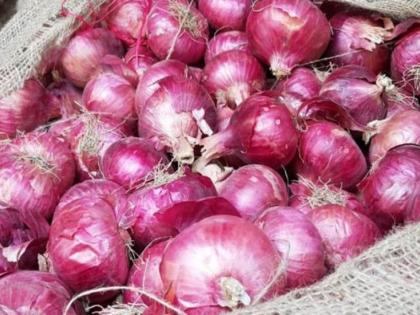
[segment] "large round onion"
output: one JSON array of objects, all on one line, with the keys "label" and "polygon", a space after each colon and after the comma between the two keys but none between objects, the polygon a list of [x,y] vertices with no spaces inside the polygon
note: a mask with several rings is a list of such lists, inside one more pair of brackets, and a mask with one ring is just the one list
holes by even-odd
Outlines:
[{"label": "large round onion", "polygon": [[187,164],[193,162],[194,158],[193,148],[194,144],[201,134],[212,134],[216,123],[216,113],[214,104],[210,96],[204,88],[193,79],[188,79],[174,76],[163,79],[158,82],[158,88],[140,109],[138,113],[138,121],[139,135],[143,137],[151,139],[157,144],[158,148],[164,148],[172,153],[177,160]]},{"label": "large round onion", "polygon": [[157,62],[157,59],[149,49],[143,46],[133,47],[128,50],[124,58],[125,61],[137,74],[139,82],[141,81],[147,69],[152,65]]},{"label": "large round onion", "polygon": [[345,109],[353,118],[358,124],[365,125],[371,121],[385,118],[386,112],[386,108],[382,98],[384,91],[391,87],[391,80],[381,76],[376,77],[374,73],[365,68],[358,66],[346,66],[337,69],[331,73],[321,87],[320,96],[329,99],[333,101]]},{"label": "large round onion", "polygon": [[204,17],[195,7],[192,2],[181,0],[156,0],[148,16],[147,25],[147,31],[148,45],[157,57],[161,59],[169,58],[179,60],[188,64],[193,64],[201,60],[204,55],[209,34],[207,21]]},{"label": "large round onion", "polygon": [[205,62],[206,64],[212,60],[216,56],[224,52],[232,50],[238,50],[250,53],[252,53],[246,33],[238,31],[230,31],[217,34],[209,41],[207,49],[205,55]]},{"label": "large round onion", "polygon": [[282,271],[282,258],[268,238],[259,228],[244,219],[232,216],[214,216],[196,223],[182,232],[170,242],[164,253],[160,268],[161,275],[164,286],[168,290],[165,298],[178,304],[184,309],[215,306],[233,309],[255,303],[255,299],[263,299],[271,297],[282,291],[285,285],[285,276],[278,273]]},{"label": "large round onion", "polygon": [[219,54],[206,64],[204,71],[202,82],[209,92],[217,99],[217,103],[223,105],[228,104],[233,107],[237,106],[247,99],[250,95],[263,89],[265,82],[265,76],[264,71],[256,58],[250,53],[238,50],[231,50]]},{"label": "large round onion", "polygon": [[291,289],[311,284],[320,279],[326,272],[324,247],[320,236],[317,230],[306,215],[292,208],[282,207],[274,207],[266,210],[254,223],[260,227],[274,244],[287,261],[286,270],[287,287]]},{"label": "large round onion", "polygon": [[409,110],[396,114],[388,119],[374,122],[370,125],[375,128],[374,135],[369,148],[369,154],[370,162],[372,163],[381,158],[385,155],[387,151],[393,147],[403,144],[420,144],[420,111],[414,110]]},{"label": "large round onion", "polygon": [[274,170],[266,166],[254,164],[244,166],[233,172],[227,179],[220,183],[217,188],[220,196],[225,198],[234,205],[241,215],[241,217],[253,220],[262,212],[269,207],[278,206],[287,206],[288,194],[286,185],[280,175]]},{"label": "large round onion", "polygon": [[328,267],[335,268],[341,263],[359,254],[367,248],[375,243],[381,236],[380,230],[373,221],[366,216],[337,205],[328,205],[318,208],[310,213],[310,219],[318,230],[324,243],[326,252],[326,260]]},{"label": "large round onion", "polygon": [[[19,271],[0,278],[0,290],[2,293],[0,296],[0,313],[5,315],[36,314],[62,315],[68,302],[71,300],[72,292],[54,275],[49,273],[36,271]],[[67,313],[67,315],[81,315],[85,314],[80,303],[75,303]]]},{"label": "large round onion", "polygon": [[[110,204],[102,199],[93,197],[85,197],[66,204],[54,218],[51,227],[47,249],[48,256],[52,271],[58,275],[74,292],[79,292],[100,286],[121,285],[125,283],[128,275],[128,258],[124,241],[120,233],[113,209]],[[91,302],[98,302],[105,301],[115,296],[118,292],[111,292],[90,296]]]},{"label": "large round onion", "polygon": [[105,55],[110,54],[120,56],[123,54],[123,47],[120,41],[116,39],[110,31],[100,28],[93,28],[78,33],[72,38],[64,49],[60,60],[63,71],[68,80],[75,85],[82,88],[90,79],[97,69],[101,60]]},{"label": "large round onion", "polygon": [[252,2],[251,0],[233,0],[229,1],[219,0],[198,0],[198,7],[199,9],[207,19],[209,23],[214,29],[230,30],[243,30],[245,26],[246,19],[251,8]]},{"label": "large round onion", "polygon": [[306,130],[302,133],[299,145],[299,152],[296,165],[297,173],[301,176],[316,182],[328,183],[346,188],[350,188],[357,184],[363,177],[367,170],[367,164],[363,154],[349,133],[337,125],[329,122],[315,122],[308,125]]},{"label": "large round onion", "polygon": [[330,27],[328,21],[322,12],[309,0],[263,0],[257,2],[252,8],[247,20],[246,29],[250,43],[255,52],[265,63],[269,65],[272,72],[278,78],[289,75],[294,66],[315,60],[322,56],[328,45],[330,38]]},{"label": "large round onion", "polygon": [[328,56],[336,57],[332,61],[340,66],[349,65],[357,65],[362,66],[377,74],[385,69],[389,60],[389,50],[383,43],[389,38],[392,30],[385,25],[388,19],[376,20],[371,17],[363,15],[357,15],[349,13],[339,13],[330,18],[330,23],[333,30],[333,36],[328,51]]},{"label": "large round onion", "polygon": [[139,188],[148,182],[153,180],[153,173],[160,165],[165,166],[169,164],[167,157],[162,153],[154,149],[153,143],[145,139],[132,137],[128,137],[115,142],[106,150],[101,160],[101,170],[105,178],[115,182],[127,189]]}]

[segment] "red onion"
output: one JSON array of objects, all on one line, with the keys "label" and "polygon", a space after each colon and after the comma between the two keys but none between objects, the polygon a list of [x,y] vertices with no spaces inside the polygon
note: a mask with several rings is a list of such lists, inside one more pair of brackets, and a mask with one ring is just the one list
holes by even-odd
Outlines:
[{"label": "red onion", "polygon": [[401,88],[395,86],[391,89],[384,95],[384,101],[387,107],[387,118],[391,117],[397,113],[408,110],[419,110],[420,106],[416,97]]},{"label": "red onion", "polygon": [[328,45],[330,38],[330,27],[328,21],[324,15],[313,3],[308,0],[263,0],[257,2],[253,7],[247,19],[246,31],[250,42],[255,52],[265,63],[269,65],[272,72],[278,78],[288,75],[295,66],[315,60],[321,57]]},{"label": "red onion", "polygon": [[420,146],[407,144],[390,149],[383,158],[374,163],[372,169],[367,177],[358,186],[364,203],[373,214],[384,219],[390,219],[396,223],[400,222],[405,218],[414,218],[416,211],[418,214],[420,193],[419,189],[420,181],[418,176],[420,168]]},{"label": "red onion", "polygon": [[263,68],[252,54],[238,50],[231,50],[219,54],[210,61],[205,67],[202,81],[204,85],[217,101],[218,104],[230,104],[233,108],[237,106],[247,99],[250,95],[263,89],[265,84],[265,76]]},{"label": "red onion", "polygon": [[209,41],[207,49],[205,55],[205,64],[209,63],[213,58],[222,53],[227,51],[234,50],[238,50],[243,51],[248,53],[252,53],[246,33],[238,31],[230,31],[217,34]]},{"label": "red onion", "polygon": [[[36,271],[19,271],[0,278],[0,290],[2,293],[0,296],[0,313],[7,315],[30,314],[62,315],[67,304],[72,297],[72,293],[55,275],[48,273]],[[80,303],[75,303],[66,315],[81,315],[85,314]],[[2,308],[7,308],[5,312],[1,312]]]},{"label": "red onion", "polygon": [[197,169],[206,164],[213,159],[223,156],[234,154],[247,163],[256,163],[266,165],[276,169],[288,164],[293,158],[296,152],[298,140],[298,133],[294,125],[289,112],[286,107],[272,98],[265,96],[254,95],[246,100],[234,113],[227,128],[214,135],[202,140],[203,152],[201,159],[197,161]]},{"label": "red onion", "polygon": [[[107,202],[102,199],[91,197],[85,197],[66,204],[60,212],[54,216],[47,246],[47,252],[52,271],[60,278],[75,292],[79,292],[100,286],[121,285],[125,283],[129,272],[128,258],[124,241],[120,233],[113,209]],[[103,302],[115,296],[117,292],[111,292],[100,295],[89,296],[92,302]]]},{"label": "red onion", "polygon": [[253,4],[251,0],[234,0],[230,1],[218,0],[198,0],[198,8],[206,18],[211,26],[215,29],[220,29],[243,30],[245,26],[246,19]]},{"label": "red onion", "polygon": [[151,5],[151,0],[113,0],[106,8],[104,13],[108,15],[106,19],[108,27],[115,35],[118,38],[128,45],[134,45],[138,39],[144,37],[145,30],[144,30],[147,18]]},{"label": "red onion", "polygon": [[350,188],[357,184],[363,177],[367,170],[367,164],[363,154],[349,133],[337,125],[329,122],[316,122],[308,125],[306,130],[301,135],[299,146],[299,154],[296,160],[296,170],[299,175],[312,181],[324,183]]},{"label": "red onion", "polygon": [[147,140],[133,137],[129,137],[120,140],[112,144],[105,152],[101,160],[101,169],[105,178],[115,182],[127,189],[139,188],[143,185],[152,180],[153,172],[157,170],[157,167],[168,165],[169,161],[165,155],[154,148],[153,143]]},{"label": "red onion", "polygon": [[409,143],[414,144],[420,144],[420,111],[414,110],[408,110],[399,113],[388,119],[373,122],[369,125],[376,130],[368,136],[373,136],[369,149],[369,158],[371,163],[373,163],[384,156],[389,149],[396,146]]},{"label": "red onion", "polygon": [[98,75],[105,73],[112,73],[121,77],[130,82],[133,87],[136,87],[139,79],[135,69],[134,69],[122,59],[117,56],[113,55],[107,55],[102,58],[97,70],[92,77],[91,81]]},{"label": "red onion", "polygon": [[401,86],[413,95],[420,96],[420,45],[420,29],[418,28],[406,35],[399,41],[392,53],[391,66],[392,78]]},{"label": "red onion", "polygon": [[66,77],[70,82],[79,87],[83,87],[89,81],[99,65],[101,60],[105,55],[109,54],[121,56],[123,52],[123,47],[120,41],[115,38],[111,32],[101,28],[93,28],[78,33],[72,38],[64,49],[60,60],[63,71]]},{"label": "red onion", "polygon": [[47,100],[47,96],[46,91],[43,86],[34,79],[30,79],[25,82],[23,87],[20,89],[7,96],[0,98],[0,140],[3,139],[13,137],[20,131],[31,131],[43,123],[48,119],[48,109],[46,104]]},{"label": "red onion", "polygon": [[15,139],[11,142],[2,144],[0,150],[2,153],[0,157],[0,201],[7,206],[15,209],[25,216],[31,213],[35,213],[47,218],[51,216],[62,194],[70,187],[73,182],[75,174],[75,166],[73,157],[70,150],[65,142],[50,134],[46,133],[36,133],[34,132]]},{"label": "red onion", "polygon": [[318,96],[319,94],[322,82],[318,76],[314,71],[307,68],[298,68],[293,71],[289,77],[284,80],[278,82],[275,87],[275,91],[279,92],[279,96],[282,103],[285,104],[292,114],[295,116],[299,108],[303,102],[314,98]]},{"label": "red onion", "polygon": [[[253,220],[262,212],[269,207],[278,206],[287,206],[288,194],[286,184],[278,173],[274,170],[266,166],[254,164],[241,167],[235,171],[217,187],[220,196],[231,202],[240,213],[241,217]],[[259,194],[255,194],[256,190]]]},{"label": "red onion", "polygon": [[204,55],[209,34],[207,21],[204,17],[195,7],[192,1],[190,2],[183,0],[156,0],[148,16],[147,25],[147,29],[148,45],[157,57],[161,59],[176,59],[188,64],[194,64],[201,60]]},{"label": "red onion", "polygon": [[194,158],[193,146],[201,134],[212,134],[216,124],[216,113],[214,104],[211,98],[205,89],[194,80],[174,76],[163,79],[158,82],[159,87],[141,108],[138,114],[139,119],[138,124],[140,136],[151,139],[156,143],[159,148],[164,148],[173,153],[177,160],[187,164],[193,162]]},{"label": "red onion", "polygon": [[124,58],[126,63],[130,66],[132,70],[134,70],[137,74],[139,82],[141,81],[147,69],[158,61],[149,49],[143,46],[138,47],[133,47],[128,50]]},{"label": "red onion", "polygon": [[335,268],[343,262],[359,254],[367,248],[375,243],[381,236],[380,230],[373,221],[363,214],[357,213],[343,207],[336,205],[328,205],[318,208],[310,213],[310,218],[315,226],[318,230],[324,243],[326,252],[326,260],[329,267]]},{"label": "red onion", "polygon": [[385,18],[381,19],[377,19],[367,16],[351,14],[352,13],[338,13],[331,18],[330,23],[334,33],[328,51],[328,56],[336,57],[332,60],[340,66],[351,65],[358,65],[366,68],[376,74],[386,69],[389,59],[389,50],[383,43],[390,38],[392,31],[393,25],[390,19]]},{"label": "red onion", "polygon": [[60,117],[67,118],[80,114],[83,104],[82,99],[82,95],[81,91],[73,86],[73,85],[66,81],[61,81],[61,82],[54,84],[50,87],[48,103],[50,114],[50,118],[56,118]]},{"label": "red onion", "polygon": [[168,289],[166,297],[169,301],[174,302],[185,309],[203,307],[217,306],[232,309],[242,306],[246,306],[257,301],[272,297],[283,290],[285,285],[285,277],[280,273],[282,265],[280,255],[267,237],[260,229],[253,224],[241,218],[230,216],[219,215],[205,219],[186,229],[170,242],[164,253],[160,267],[160,271],[164,287]]},{"label": "red onion", "polygon": [[324,276],[327,270],[324,264],[325,257],[324,248],[320,235],[315,227],[306,215],[292,208],[282,207],[274,207],[266,210],[254,223],[262,229],[284,257],[287,262],[286,271],[287,287],[291,289],[312,284]]}]

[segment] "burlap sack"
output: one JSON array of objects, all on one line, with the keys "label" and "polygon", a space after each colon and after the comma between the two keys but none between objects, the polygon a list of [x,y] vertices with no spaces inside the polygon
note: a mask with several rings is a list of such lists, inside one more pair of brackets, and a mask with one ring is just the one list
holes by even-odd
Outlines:
[{"label": "burlap sack", "polygon": [[[405,227],[389,236],[355,259],[340,266],[337,271],[320,282],[310,287],[297,290],[268,302],[237,311],[232,314],[327,315],[351,315],[377,314],[382,315],[420,315],[420,224]],[[62,0],[25,0],[25,5],[9,22],[0,33],[0,97],[8,94],[21,87],[24,81],[35,74],[43,53],[47,52],[50,48],[63,43],[77,26],[73,17],[59,17]],[[420,17],[420,0],[336,0],[379,12],[400,19],[412,16]],[[97,7],[106,0],[67,0],[66,7],[75,14],[85,15],[92,6]]]}]

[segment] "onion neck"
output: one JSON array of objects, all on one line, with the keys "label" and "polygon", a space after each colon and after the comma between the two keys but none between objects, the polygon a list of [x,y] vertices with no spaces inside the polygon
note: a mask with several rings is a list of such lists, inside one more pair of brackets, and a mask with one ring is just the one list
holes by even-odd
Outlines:
[{"label": "onion neck", "polygon": [[381,74],[377,76],[376,84],[379,88],[381,92],[389,93],[395,90],[395,86],[392,81],[392,79],[385,75]]},{"label": "onion neck", "polygon": [[193,146],[189,143],[186,137],[181,136],[181,137],[176,140],[178,140],[174,149],[174,158],[181,164],[185,164],[189,165],[193,163],[194,161],[194,150]]},{"label": "onion neck", "polygon": [[275,55],[271,58],[270,65],[270,69],[277,80],[281,80],[290,75],[291,71],[290,67],[285,65],[283,61],[281,56],[277,56]]},{"label": "onion neck", "polygon": [[218,304],[223,307],[227,307],[231,309],[234,309],[242,305],[247,306],[251,304],[251,297],[247,293],[243,285],[239,281],[234,278],[230,277],[221,277],[218,284],[220,288],[220,295],[218,300]]}]

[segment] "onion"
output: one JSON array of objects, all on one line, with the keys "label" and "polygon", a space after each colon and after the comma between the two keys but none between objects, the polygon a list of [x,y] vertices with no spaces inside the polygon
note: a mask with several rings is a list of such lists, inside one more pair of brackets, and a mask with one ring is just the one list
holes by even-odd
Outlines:
[{"label": "onion", "polygon": [[314,71],[307,68],[296,68],[289,77],[284,80],[279,81],[276,85],[274,89],[277,92],[279,92],[280,101],[285,104],[294,117],[304,101],[310,100],[318,96],[319,94],[322,82],[318,76]]},{"label": "onion", "polygon": [[20,89],[7,96],[0,98],[0,140],[3,139],[15,136],[18,131],[31,131],[43,123],[48,119],[48,109],[46,104],[47,100],[47,96],[46,91],[43,86],[34,79],[25,81],[24,86]]},{"label": "onion", "polygon": [[264,63],[269,65],[272,72],[277,78],[281,78],[291,73],[291,71],[295,66],[315,60],[321,57],[328,45],[330,38],[330,27],[328,21],[324,15],[313,3],[308,0],[263,0],[257,2],[252,8],[247,20],[246,31],[251,45],[258,57],[262,59]]},{"label": "onion", "polygon": [[[288,194],[286,184],[278,173],[274,170],[266,166],[254,164],[256,165],[248,165],[241,167],[233,172],[230,176],[218,185],[218,189],[219,195],[229,201],[240,212],[241,217],[253,220],[262,212],[269,207],[278,206],[287,206]],[[259,194],[255,194],[256,190]]]},{"label": "onion", "polygon": [[70,150],[65,142],[50,134],[46,133],[38,133],[34,132],[15,139],[8,143],[1,144],[0,169],[0,200],[4,205],[18,210],[21,215],[25,217],[37,214],[46,218],[50,218],[62,194],[70,187],[73,182],[75,174],[75,166],[73,157]]},{"label": "onion", "polygon": [[387,118],[391,117],[397,113],[408,110],[419,110],[420,106],[416,97],[401,88],[395,86],[391,89],[384,95],[384,101],[387,107]]},{"label": "onion", "polygon": [[148,16],[147,27],[147,31],[148,45],[150,48],[159,59],[174,59],[179,60],[187,64],[194,64],[201,60],[204,55],[209,34],[207,21],[201,13],[194,7],[193,2],[188,3],[188,1],[182,0],[156,0]]},{"label": "onion", "polygon": [[[9,315],[28,314],[37,314],[62,315],[67,304],[70,300],[72,296],[71,292],[55,275],[48,273],[36,271],[19,271],[0,278],[0,290],[2,293],[0,297],[0,313]],[[67,313],[67,315],[81,315],[85,314],[81,304],[76,302]],[[6,308],[5,313],[1,311]]]},{"label": "onion", "polygon": [[386,69],[389,59],[389,50],[383,43],[390,38],[392,31],[393,25],[390,19],[385,18],[381,19],[377,19],[367,16],[351,14],[352,13],[338,13],[329,20],[334,33],[328,51],[328,56],[334,57],[333,61],[340,66],[351,65],[358,65],[366,68],[376,74]]},{"label": "onion", "polygon": [[106,20],[108,28],[114,33],[114,35],[125,43],[129,45],[135,44],[137,40],[145,36],[145,30],[144,30],[147,18],[151,5],[151,0],[113,0],[106,8],[104,13],[108,15]]},{"label": "onion", "polygon": [[397,44],[392,53],[391,62],[392,79],[413,95],[420,96],[420,48],[419,50],[420,42],[420,28],[416,28],[404,36]]},{"label": "onion", "polygon": [[276,169],[288,164],[293,158],[296,152],[298,140],[298,133],[294,125],[289,112],[285,106],[277,103],[275,99],[265,96],[254,95],[246,100],[234,113],[227,128],[214,135],[202,140],[203,150],[203,155],[196,163],[196,168],[199,169],[213,159],[228,155],[235,154],[247,163],[256,163],[265,165]]},{"label": "onion", "polygon": [[170,164],[167,158],[163,153],[156,151],[152,143],[149,140],[132,137],[128,137],[120,140],[112,144],[105,152],[101,160],[101,169],[105,178],[115,182],[129,190],[140,187],[153,179],[152,177],[158,166]]},{"label": "onion", "polygon": [[389,149],[398,145],[411,143],[412,144],[420,144],[420,111],[414,110],[409,110],[396,114],[392,117],[385,120],[376,121],[371,123],[370,126],[376,129],[368,136],[373,136],[369,149],[369,158],[371,163],[373,163],[384,156]]},{"label": "onion", "polygon": [[219,215],[205,219],[186,229],[170,242],[164,253],[160,267],[160,272],[164,286],[167,290],[166,298],[171,302],[175,302],[185,309],[203,307],[217,306],[232,309],[250,304],[273,296],[281,292],[285,285],[285,277],[280,273],[281,265],[281,256],[270,241],[259,228],[244,219],[232,216]]},{"label": "onion", "polygon": [[159,148],[164,148],[174,154],[175,159],[187,164],[193,162],[194,158],[193,145],[202,134],[212,134],[216,123],[216,113],[214,104],[211,98],[205,89],[194,80],[174,76],[163,79],[158,82],[159,87],[143,106],[138,113],[139,119],[138,123],[140,136],[151,139],[157,144]]},{"label": "onion", "polygon": [[245,27],[245,22],[252,5],[252,0],[234,0],[230,1],[218,0],[198,0],[198,8],[206,18],[211,26],[215,29],[220,29],[243,30]]},{"label": "onion", "polygon": [[292,183],[289,187],[291,191],[292,195],[290,199],[289,205],[305,214],[309,214],[311,211],[327,205],[337,205],[342,206],[350,210],[364,214],[367,214],[367,211],[356,195],[332,185],[316,183],[304,178],[300,178],[297,182]]},{"label": "onion", "polygon": [[224,52],[232,50],[238,50],[243,51],[248,53],[252,53],[246,33],[238,31],[230,31],[226,32],[220,33],[216,35],[209,41],[207,49],[205,55],[205,62],[206,64],[212,60],[216,56]]},{"label": "onion", "polygon": [[237,106],[247,99],[250,95],[263,89],[265,84],[265,75],[262,67],[254,56],[249,53],[237,50],[231,50],[219,54],[206,64],[202,81],[207,90],[216,98],[218,104],[230,104],[233,108]]},{"label": "onion", "polygon": [[73,85],[66,81],[61,81],[61,82],[54,84],[50,87],[48,105],[50,112],[50,118],[59,118],[57,117],[69,118],[80,113],[82,109],[82,95],[81,91],[73,86]]},{"label": "onion", "polygon": [[405,219],[409,221],[415,218],[415,212],[418,214],[420,195],[419,187],[420,183],[419,179],[420,159],[420,146],[407,144],[390,149],[383,158],[375,162],[369,174],[358,186],[364,203],[371,212],[378,217],[391,222],[398,223]]},{"label": "onion", "polygon": [[359,254],[373,244],[381,237],[380,231],[376,224],[366,216],[337,205],[329,205],[318,208],[310,213],[310,218],[318,230],[325,245],[327,266],[335,268],[345,261]]},{"label": "onion", "polygon": [[155,63],[157,62],[157,60],[151,51],[147,48],[143,46],[133,47],[128,50],[124,58],[126,63],[137,73],[139,83],[141,81],[147,69]]},{"label": "onion", "polygon": [[337,125],[329,122],[316,122],[308,125],[306,130],[301,135],[299,146],[299,154],[296,160],[296,171],[300,176],[315,182],[327,183],[345,188],[350,188],[357,184],[363,177],[367,170],[367,164],[362,152],[349,133]]},{"label": "onion", "polygon": [[123,47],[120,41],[115,38],[111,32],[101,28],[95,28],[82,31],[78,33],[71,39],[63,51],[60,60],[63,71],[66,77],[70,82],[79,87],[83,87],[90,79],[97,69],[101,60],[105,55],[109,54],[121,56],[123,52]]},{"label": "onion", "polygon": [[[120,233],[112,207],[103,199],[91,197],[85,197],[66,204],[58,214],[54,216],[47,246],[47,252],[52,271],[60,278],[75,292],[79,292],[100,286],[121,285],[125,283],[129,271],[127,254],[123,238]],[[105,301],[115,296],[116,292],[103,293],[90,296],[90,300],[97,303]]]},{"label": "onion", "polygon": [[136,87],[139,79],[135,70],[128,64],[122,59],[117,56],[113,55],[107,55],[102,58],[99,66],[95,74],[90,81],[92,81],[95,76],[105,73],[111,73],[119,76],[130,82],[133,87]]},{"label": "onion", "polygon": [[327,271],[324,262],[325,258],[324,247],[320,236],[317,230],[306,215],[292,208],[282,207],[273,207],[266,210],[254,223],[262,229],[284,257],[287,262],[286,271],[287,287],[291,289],[308,285],[314,283],[325,275]]}]

